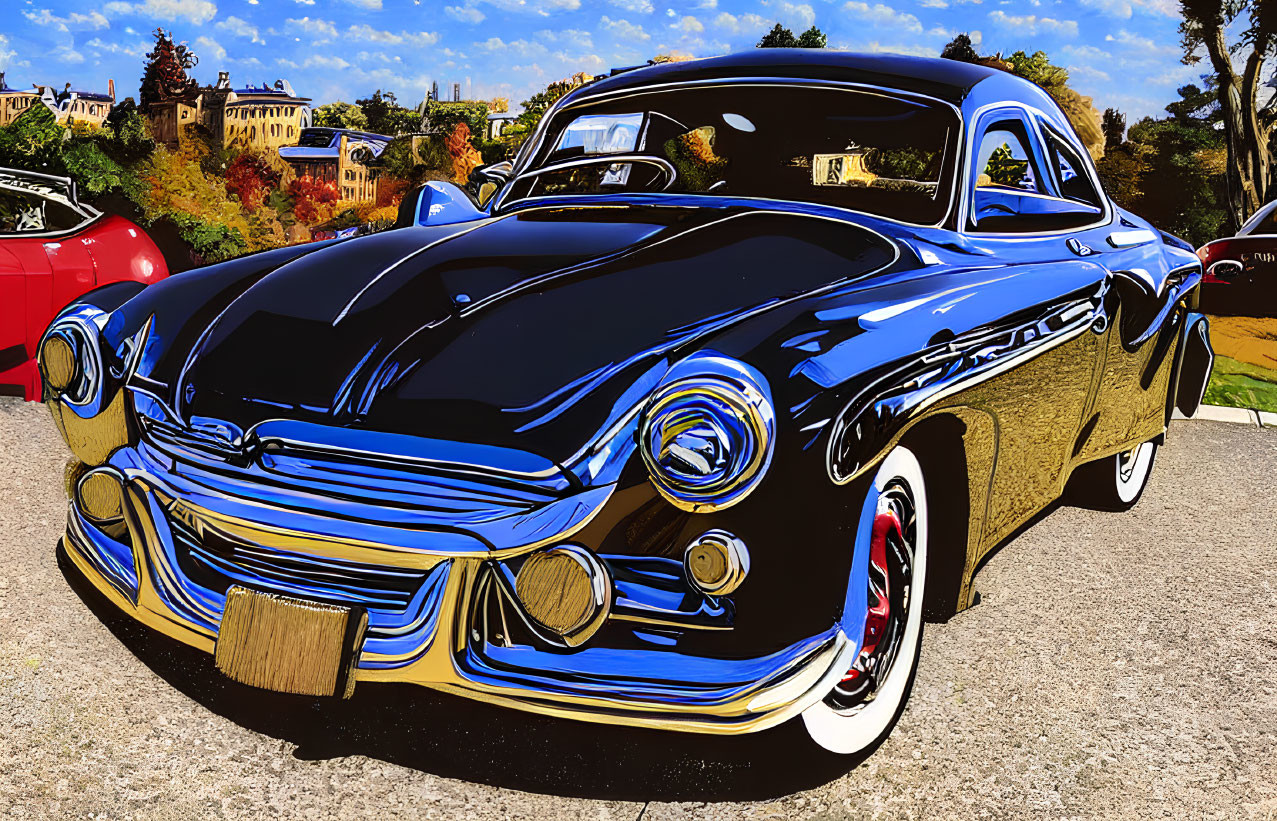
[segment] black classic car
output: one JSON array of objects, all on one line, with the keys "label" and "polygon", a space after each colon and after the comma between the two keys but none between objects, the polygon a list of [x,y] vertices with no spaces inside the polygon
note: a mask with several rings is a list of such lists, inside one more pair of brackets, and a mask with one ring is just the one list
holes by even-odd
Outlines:
[{"label": "black classic car", "polygon": [[410,682],[523,710],[597,722],[723,734],[757,731],[800,716],[815,742],[838,753],[866,750],[890,731],[911,689],[925,618],[942,620],[972,604],[972,574],[983,557],[1062,494],[1075,503],[1121,511],[1138,501],[1174,408],[1194,412],[1213,360],[1203,319],[1185,308],[1203,273],[1191,248],[1110,202],[1065,115],[1040,88],[999,70],[940,60],[808,50],[757,52],[653,67],[594,81],[559,100],[513,162],[480,171],[477,196],[434,182],[407,201],[403,228],[363,238],[255,254],[146,287],[117,284],[90,294],[55,319],[40,355],[50,409],[77,457],[68,469],[67,555],[111,602],[144,624],[212,654],[226,676],[260,687],[315,696],[348,695],[356,683]]}]

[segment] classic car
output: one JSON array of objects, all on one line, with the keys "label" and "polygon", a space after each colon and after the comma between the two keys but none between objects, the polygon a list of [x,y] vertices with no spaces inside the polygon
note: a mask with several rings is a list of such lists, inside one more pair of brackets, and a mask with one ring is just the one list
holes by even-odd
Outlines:
[{"label": "classic car", "polygon": [[1203,312],[1224,316],[1277,317],[1277,201],[1272,201],[1256,212],[1234,236],[1211,241],[1197,251],[1206,269],[1198,298],[1198,307]]},{"label": "classic car", "polygon": [[36,362],[37,346],[51,319],[68,303],[98,286],[124,280],[145,284],[167,277],[168,271],[163,257],[149,237],[135,224],[117,215],[105,215],[78,201],[75,184],[69,179],[10,169],[0,169],[0,393],[20,395],[34,401],[40,400],[41,380]]},{"label": "classic car", "polygon": [[752,732],[798,718],[821,747],[845,754],[869,749],[891,730],[912,686],[925,618],[943,620],[973,603],[972,573],[988,553],[1064,493],[1075,503],[1122,511],[1140,498],[1174,408],[1193,413],[1212,362],[1205,321],[1185,308],[1202,270],[1192,248],[1111,203],[1062,111],[1036,86],[996,69],[912,57],[767,50],[636,70],[589,83],[560,99],[510,165],[488,169],[484,207],[452,185],[433,182],[403,208],[412,225],[366,237],[273,251],[205,268],[139,291],[126,285],[92,293],[53,322],[41,349],[52,412],[77,457],[68,469],[67,555],[100,592],[134,619],[212,655],[216,668],[239,683],[330,698],[376,682],[410,682],[495,704],[585,721],[720,734]]}]

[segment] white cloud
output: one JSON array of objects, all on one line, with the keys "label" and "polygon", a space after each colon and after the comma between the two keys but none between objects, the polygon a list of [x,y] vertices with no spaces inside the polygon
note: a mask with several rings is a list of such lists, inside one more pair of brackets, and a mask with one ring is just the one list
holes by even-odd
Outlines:
[{"label": "white cloud", "polygon": [[1069,36],[1076,36],[1078,32],[1078,25],[1076,21],[1068,20],[1060,20],[1048,17],[1038,17],[1034,15],[1009,15],[998,9],[989,14],[989,18],[995,25],[1014,30],[1023,35],[1036,35],[1040,33],[1054,33]]},{"label": "white cloud", "polygon": [[1089,66],[1081,65],[1069,65],[1067,68],[1071,78],[1081,78],[1095,82],[1110,82],[1112,77],[1106,72]]},{"label": "white cloud", "polygon": [[794,4],[784,0],[763,0],[764,5],[775,9],[778,15],[783,21],[806,28],[812,26],[815,20],[815,12],[810,4]]},{"label": "white cloud", "polygon": [[1178,3],[1173,0],[1082,0],[1083,5],[1095,8],[1104,14],[1123,19],[1130,19],[1136,10],[1175,18],[1179,14]]},{"label": "white cloud", "polygon": [[673,27],[678,29],[685,33],[698,33],[704,31],[704,25],[695,17],[688,15],[681,18],[677,23],[673,24]]},{"label": "white cloud", "polygon": [[33,23],[43,26],[52,26],[63,32],[73,29],[82,30],[96,30],[110,27],[108,19],[99,11],[93,10],[86,14],[73,12],[64,17],[59,17],[53,14],[46,8],[36,10],[23,10],[23,16]]},{"label": "white cloud", "polygon": [[241,37],[250,38],[252,43],[264,43],[259,34],[259,29],[241,18],[234,16],[229,16],[225,19],[215,24],[216,28],[226,31],[235,36]]},{"label": "white cloud", "polygon": [[[139,42],[129,45],[119,43],[115,41],[107,42],[95,37],[84,45],[99,52],[115,54],[122,54],[135,57],[143,57],[150,51],[151,46],[145,43]],[[0,51],[0,57],[4,52]]]},{"label": "white cloud", "polygon": [[523,58],[529,58],[547,55],[549,50],[542,44],[521,39],[507,42],[498,37],[493,37],[475,45],[478,49],[490,52],[501,52],[511,54]]},{"label": "white cloud", "polygon": [[1076,46],[1072,45],[1066,45],[1060,52],[1065,56],[1080,61],[1088,62],[1107,61],[1112,59],[1112,56],[1107,52],[1097,47],[1089,45]]},{"label": "white cloud", "polygon": [[601,28],[611,33],[619,39],[628,42],[649,40],[650,36],[640,25],[631,23],[623,19],[612,20],[605,15],[601,19],[599,24]]},{"label": "white cloud", "polygon": [[197,24],[208,22],[216,16],[218,6],[209,0],[146,0],[137,3],[119,2],[109,2],[102,8],[107,15],[129,14],[167,21],[182,20]]},{"label": "white cloud", "polygon": [[556,12],[578,10],[581,5],[581,0],[473,0],[467,5],[475,5],[485,2],[503,11],[512,12],[530,13],[542,16],[548,16]]},{"label": "white cloud", "polygon": [[883,44],[877,41],[872,41],[866,46],[859,47],[857,49],[875,53],[889,53],[923,57],[937,57],[936,49],[918,44]]},{"label": "white cloud", "polygon": [[608,0],[611,4],[632,13],[640,13],[645,14],[653,12],[653,5],[651,0]]},{"label": "white cloud", "polygon": [[300,66],[304,68],[322,68],[336,70],[342,70],[350,68],[352,64],[345,60],[339,57],[328,55],[310,55]]},{"label": "white cloud", "polygon": [[0,34],[0,64],[7,67],[17,55],[16,51],[10,48],[10,42],[8,36]]},{"label": "white cloud", "polygon": [[471,24],[477,24],[481,22],[485,19],[485,15],[477,8],[470,6],[447,6],[444,11],[448,16],[459,21]]},{"label": "white cloud", "polygon": [[922,32],[922,26],[918,18],[912,14],[896,11],[889,6],[880,3],[870,4],[856,0],[852,0],[844,5],[843,9],[853,17],[853,22],[862,22],[879,27],[889,27],[910,33],[918,33]]},{"label": "white cloud", "polygon": [[195,40],[195,45],[204,52],[205,56],[210,56],[219,62],[225,60],[227,56],[226,50],[216,41],[206,36],[200,36]]},{"label": "white cloud", "polygon": [[302,5],[311,6],[315,5],[315,0],[294,0],[297,4]]},{"label": "white cloud", "polygon": [[723,11],[715,17],[713,23],[716,27],[726,30],[734,34],[756,34],[760,36],[769,28],[767,20],[760,15],[751,13],[736,15]]},{"label": "white cloud", "polygon": [[1107,34],[1104,39],[1121,47],[1127,53],[1143,58],[1151,58],[1161,55],[1168,55],[1180,53],[1178,46],[1160,45],[1149,38],[1134,34],[1124,29],[1115,34]]},{"label": "white cloud", "polygon": [[382,10],[382,0],[346,0],[344,1],[350,4],[365,9],[378,11]]},{"label": "white cloud", "polygon": [[593,49],[593,38],[589,31],[578,29],[565,29],[554,31],[546,29],[536,32],[535,36],[539,39],[555,45],[566,45],[582,49]]},{"label": "white cloud", "polygon": [[317,18],[313,19],[307,16],[300,18],[290,18],[286,20],[285,25],[287,30],[295,32],[299,31],[312,36],[316,38],[315,42],[319,43],[326,42],[336,39],[337,33],[335,25],[331,22]]},{"label": "white cloud", "polygon": [[63,45],[55,49],[50,56],[57,61],[69,64],[76,64],[83,63],[85,59],[83,55],[69,46]]}]

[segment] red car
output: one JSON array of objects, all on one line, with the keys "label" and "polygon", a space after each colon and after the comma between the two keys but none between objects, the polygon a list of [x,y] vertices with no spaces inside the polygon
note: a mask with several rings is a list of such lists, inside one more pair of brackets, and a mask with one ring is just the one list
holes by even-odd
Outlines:
[{"label": "red car", "polygon": [[93,288],[117,281],[155,282],[169,274],[161,252],[143,230],[125,218],[104,214],[78,201],[73,180],[11,169],[0,169],[0,394],[19,395],[33,401],[41,400],[41,382],[35,359],[38,343],[47,325],[61,308]]},{"label": "red car", "polygon": [[1277,317],[1277,200],[1267,204],[1253,215],[1234,236],[1213,241],[1197,250],[1206,271],[1200,291],[1199,307],[1203,312],[1216,315],[1259,317]]}]

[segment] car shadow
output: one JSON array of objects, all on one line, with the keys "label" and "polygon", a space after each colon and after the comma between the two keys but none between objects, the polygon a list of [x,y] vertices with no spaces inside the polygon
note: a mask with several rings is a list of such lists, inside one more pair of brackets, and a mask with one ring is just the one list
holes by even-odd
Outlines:
[{"label": "car shadow", "polygon": [[536,793],[605,800],[718,802],[768,800],[828,783],[859,765],[873,750],[854,756],[833,756],[817,750],[796,721],[759,733],[723,737],[686,733],[673,733],[556,719],[493,706],[407,684],[360,684],[351,700],[319,699],[275,693],[238,684],[224,677],[215,667],[211,656],[153,631],[124,616],[89,583],[58,546],[58,563],[69,585],[113,635],[157,675],[202,706],[250,730],[296,744],[295,757],[314,761],[360,754],[439,776]]}]

